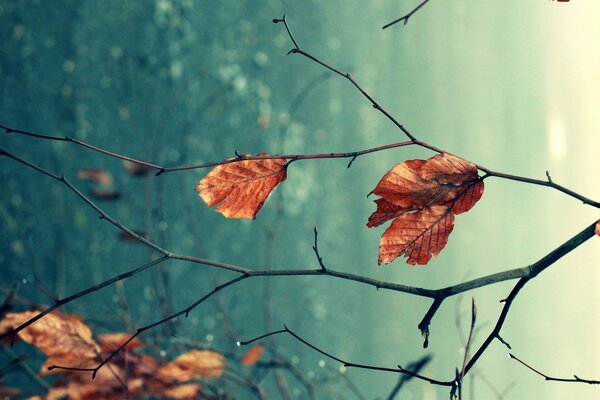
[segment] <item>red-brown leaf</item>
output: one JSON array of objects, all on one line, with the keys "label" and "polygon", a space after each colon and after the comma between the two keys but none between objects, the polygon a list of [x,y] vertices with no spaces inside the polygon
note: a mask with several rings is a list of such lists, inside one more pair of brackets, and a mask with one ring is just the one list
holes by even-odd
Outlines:
[{"label": "red-brown leaf", "polygon": [[[211,207],[218,205],[216,210],[228,218],[245,218],[254,219],[273,189],[286,178],[287,161],[282,159],[267,159],[263,160],[248,160],[217,166],[204,177],[195,188],[205,203]],[[265,156],[268,154],[262,153],[258,156]]]},{"label": "red-brown leaf", "polygon": [[192,350],[181,355],[174,360],[160,367],[158,371],[159,377],[163,379],[171,379],[175,381],[183,382],[198,378],[217,378],[221,376],[225,370],[226,364],[224,357],[220,354],[215,352],[204,350]]},{"label": "red-brown leaf", "polygon": [[397,206],[391,203],[384,198],[380,198],[373,201],[378,205],[376,210],[369,218],[367,225],[367,227],[376,227],[409,211],[410,209]]},{"label": "red-brown leaf", "polygon": [[595,226],[595,233],[596,235],[600,236],[600,220],[598,220]]},{"label": "red-brown leaf", "polygon": [[443,152],[426,160],[409,160],[398,164],[386,173],[372,192],[382,198],[374,200],[378,208],[369,218],[367,226],[373,227],[393,219],[393,223],[384,233],[380,242],[379,264],[387,264],[400,255],[406,256],[409,264],[426,264],[433,255],[438,255],[445,245],[453,228],[454,214],[459,214],[470,210],[482,196],[484,188],[483,182],[478,176],[478,171],[475,164]]},{"label": "red-brown leaf", "polygon": [[241,360],[241,364],[245,366],[251,366],[256,364],[260,359],[264,350],[264,347],[260,345],[256,345],[249,350],[245,353]]},{"label": "red-brown leaf", "polygon": [[454,216],[450,209],[445,206],[432,206],[413,212],[403,214],[396,218],[381,237],[378,264],[387,264],[402,255],[408,258],[406,262],[411,265],[419,264],[423,265],[427,263],[433,255],[437,256],[447,243],[448,237],[453,230]]}]

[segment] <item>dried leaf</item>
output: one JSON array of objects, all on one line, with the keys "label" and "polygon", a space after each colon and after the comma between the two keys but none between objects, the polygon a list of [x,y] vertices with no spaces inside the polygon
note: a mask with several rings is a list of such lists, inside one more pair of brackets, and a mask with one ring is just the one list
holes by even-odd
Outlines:
[{"label": "dried leaf", "polygon": [[[24,341],[35,346],[49,357],[46,366],[57,365],[86,368],[95,366],[95,359],[100,349],[93,339],[91,329],[77,317],[54,312],[47,315],[19,332],[18,336]],[[39,311],[31,311],[18,313],[8,313],[0,323],[0,332],[4,332],[15,328],[37,315]],[[41,373],[46,374],[48,370],[42,370]]]},{"label": "dried leaf", "polygon": [[403,214],[395,219],[382,236],[380,243],[380,249],[378,263],[388,264],[396,258],[402,255],[408,258],[406,262],[411,265],[419,264],[424,266],[433,256],[437,256],[445,246],[454,224],[454,215],[447,206],[432,206],[413,212]]},{"label": "dried leaf", "polygon": [[[204,177],[195,188],[205,203],[212,207],[218,205],[216,210],[228,218],[245,218],[254,219],[269,195],[278,184],[285,180],[288,162],[283,159],[267,159],[263,160],[249,160],[217,166]],[[262,153],[257,156],[266,156],[266,153]]]},{"label": "dried leaf", "polygon": [[124,161],[123,165],[126,172],[128,174],[132,176],[138,177],[142,177],[148,174],[152,171],[152,168],[145,165],[128,161]]},{"label": "dried leaf", "polygon": [[88,169],[83,169],[78,172],[77,177],[80,180],[85,180],[94,182],[98,183],[103,186],[107,187],[112,185],[113,181],[111,174],[108,172],[100,169],[94,168],[86,168]]},{"label": "dried leaf", "polygon": [[245,353],[241,360],[241,364],[247,366],[251,366],[256,364],[260,359],[263,353],[264,349],[264,347],[260,345],[256,345],[249,350]]},{"label": "dried leaf", "polygon": [[225,370],[226,364],[224,357],[220,354],[215,352],[204,350],[192,350],[181,355],[174,360],[160,367],[157,374],[164,379],[171,379],[179,382],[183,382],[198,378],[217,378],[221,376]]},{"label": "dried leaf", "polygon": [[[98,340],[100,343],[100,350],[103,352],[112,352],[116,350],[133,335],[125,333],[111,333],[98,336]],[[129,350],[129,351],[143,347],[144,347],[144,343],[137,337],[127,343],[123,350]]]},{"label": "dried leaf", "polygon": [[433,255],[438,255],[445,245],[453,228],[454,214],[459,214],[470,210],[482,196],[484,188],[483,182],[478,176],[478,171],[475,164],[444,152],[426,160],[409,160],[398,164],[385,174],[372,193],[381,197],[375,200],[377,209],[369,218],[367,227],[378,226],[389,220],[395,220],[384,233],[380,241],[380,252],[378,262],[387,264],[400,255],[406,255],[408,264],[426,264]]},{"label": "dried leaf", "polygon": [[180,385],[166,389],[161,394],[173,399],[195,399],[198,395],[201,388],[201,384],[184,384]]},{"label": "dried leaf", "polygon": [[600,220],[598,220],[595,226],[595,233],[596,235],[600,236]]}]

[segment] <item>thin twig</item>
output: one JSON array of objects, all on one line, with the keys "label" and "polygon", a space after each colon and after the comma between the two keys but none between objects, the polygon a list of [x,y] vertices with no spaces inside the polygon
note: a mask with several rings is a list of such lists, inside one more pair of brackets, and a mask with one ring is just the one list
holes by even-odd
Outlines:
[{"label": "thin twig", "polygon": [[596,385],[600,384],[600,380],[591,380],[579,378],[577,375],[574,375],[574,378],[559,378],[550,376],[543,373],[530,365],[513,354],[509,353],[510,358],[515,360],[524,366],[538,375],[542,377],[547,381],[569,382],[574,383],[584,383],[589,384]]},{"label": "thin twig", "polygon": [[420,4],[407,14],[402,17],[395,20],[383,26],[382,29],[385,29],[399,22],[403,21],[405,26],[408,22],[409,18],[413,16],[416,12],[428,2],[431,0],[423,0]]},{"label": "thin twig", "polygon": [[300,342],[326,357],[341,363],[345,368],[355,368],[372,370],[386,372],[390,372],[409,375],[409,376],[434,384],[444,386],[452,386],[454,381],[447,382],[436,380],[419,374],[399,365],[395,368],[384,367],[357,363],[346,361],[320,348],[308,341],[304,339],[284,325],[284,329],[264,334],[249,340],[237,342],[240,345],[247,345],[270,336],[286,333],[290,335]]}]

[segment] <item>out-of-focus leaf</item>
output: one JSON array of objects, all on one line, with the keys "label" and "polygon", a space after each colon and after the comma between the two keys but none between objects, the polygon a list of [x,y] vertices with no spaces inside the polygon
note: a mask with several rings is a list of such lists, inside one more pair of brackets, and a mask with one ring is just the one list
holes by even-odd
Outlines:
[{"label": "out-of-focus leaf", "polygon": [[241,364],[247,366],[251,366],[256,364],[260,359],[264,350],[264,347],[260,345],[256,345],[247,351],[244,355],[241,360]]},{"label": "out-of-focus leaf", "polygon": [[[100,350],[103,352],[112,352],[116,350],[125,342],[131,337],[131,334],[123,333],[111,333],[101,335],[97,338],[100,343]],[[136,337],[128,343],[124,348],[124,350],[132,350],[144,347],[144,343]]]},{"label": "out-of-focus leaf", "polygon": [[159,377],[169,379],[180,382],[183,382],[198,378],[217,378],[221,376],[225,370],[226,364],[224,357],[220,354],[215,352],[204,350],[192,350],[181,355],[172,361],[159,368],[158,373]]},{"label": "out-of-focus leaf", "polygon": [[80,180],[85,180],[95,182],[103,186],[107,187],[112,185],[113,181],[111,174],[108,172],[100,169],[94,168],[81,169],[83,170],[78,171],[77,178]]}]

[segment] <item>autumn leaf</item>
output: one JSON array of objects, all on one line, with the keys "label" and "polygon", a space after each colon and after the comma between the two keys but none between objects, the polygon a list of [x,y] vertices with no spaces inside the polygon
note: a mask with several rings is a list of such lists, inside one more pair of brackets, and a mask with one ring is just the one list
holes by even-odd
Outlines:
[{"label": "autumn leaf", "polygon": [[385,174],[371,193],[381,197],[375,200],[376,210],[369,218],[367,226],[372,227],[378,226],[390,220],[394,220],[381,237],[378,263],[387,264],[402,255],[407,257],[407,263],[413,265],[417,264],[424,265],[444,248],[453,229],[454,215],[469,211],[483,195],[483,181],[478,177],[477,168],[473,163],[443,152],[426,160],[409,160],[398,164]]},{"label": "autumn leaf", "polygon": [[127,174],[128,174],[135,177],[141,177],[145,176],[151,172],[152,168],[146,165],[129,161],[124,161],[124,162],[123,166]]},{"label": "autumn leaf", "polygon": [[[100,350],[103,352],[112,352],[116,350],[132,336],[132,335],[125,333],[112,333],[100,335],[97,339],[100,343]],[[128,342],[124,349],[129,351],[143,347],[144,347],[144,343],[136,337],[132,340]]]},{"label": "autumn leaf", "polygon": [[[216,210],[228,218],[245,218],[254,219],[269,195],[278,184],[285,180],[288,162],[283,159],[267,159],[263,160],[248,160],[217,166],[204,177],[195,188],[204,202],[211,207],[218,205]],[[257,156],[267,156],[268,154],[262,153]]]},{"label": "autumn leaf", "polygon": [[264,347],[260,345],[256,345],[247,351],[244,355],[241,360],[241,364],[245,366],[251,366],[256,364],[260,359],[264,350]]},{"label": "autumn leaf", "polygon": [[225,370],[226,364],[224,357],[220,354],[215,352],[204,350],[192,350],[181,355],[172,361],[162,366],[158,370],[159,377],[169,379],[180,382],[183,382],[198,378],[217,378],[221,376]]},{"label": "autumn leaf", "polygon": [[[77,317],[53,312],[18,332],[18,337],[24,341],[35,346],[49,357],[44,367],[48,367],[52,365],[58,365],[83,368],[93,367],[97,363],[95,359],[100,349],[92,337],[92,330]],[[0,323],[0,334],[15,328],[37,315],[39,311],[31,311],[18,313],[8,313]],[[43,367],[40,373],[45,374],[52,373]]]},{"label": "autumn leaf", "polygon": [[600,220],[598,220],[595,226],[595,233],[596,235],[600,236]]},{"label": "autumn leaf", "polygon": [[77,178],[80,180],[85,180],[94,182],[106,187],[111,186],[113,182],[112,176],[109,172],[96,168],[89,168],[78,171]]},{"label": "autumn leaf", "polygon": [[198,395],[201,388],[200,384],[185,384],[177,386],[164,390],[162,394],[170,398],[175,399],[197,399]]}]

